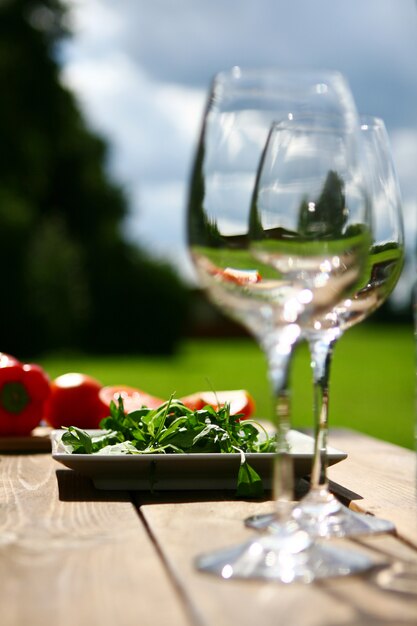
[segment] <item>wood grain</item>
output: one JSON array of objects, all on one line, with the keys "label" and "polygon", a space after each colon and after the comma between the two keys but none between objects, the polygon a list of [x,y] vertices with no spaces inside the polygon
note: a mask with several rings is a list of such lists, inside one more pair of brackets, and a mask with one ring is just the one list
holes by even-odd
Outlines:
[{"label": "wood grain", "polygon": [[399,536],[417,546],[417,501],[416,497],[417,481],[416,465],[417,454],[413,451],[348,430],[336,430],[331,433],[329,444],[348,452],[348,458],[340,464],[332,466],[327,472],[332,480],[357,493],[361,497],[351,501],[351,508],[391,520],[395,525]]},{"label": "wood grain", "polygon": [[[376,585],[374,572],[358,576],[317,582],[310,585],[297,584],[287,585],[257,581],[222,580],[197,571],[194,566],[194,558],[199,554],[238,543],[251,537],[251,531],[244,528],[242,521],[247,515],[268,510],[271,503],[227,502],[207,502],[201,501],[142,505],[142,511],[152,531],[171,572],[183,594],[187,596],[200,625],[228,626],[235,623],[244,626],[260,623],[264,626],[292,625],[313,626],[347,625],[356,626],[397,626],[417,623],[417,602],[382,590]],[[415,552],[391,536],[379,537],[380,544],[375,546],[375,542],[338,540],[338,544],[364,550],[375,558],[375,563],[385,563],[394,554],[414,558]],[[386,552],[385,543],[391,548]]]},{"label": "wood grain", "polygon": [[49,624],[64,626],[118,625],[122,626],[168,624],[183,626],[189,622],[153,545],[128,495],[122,492],[97,492],[91,486],[89,481],[68,470],[56,471],[59,466],[48,455],[0,456],[0,626],[35,626]]}]

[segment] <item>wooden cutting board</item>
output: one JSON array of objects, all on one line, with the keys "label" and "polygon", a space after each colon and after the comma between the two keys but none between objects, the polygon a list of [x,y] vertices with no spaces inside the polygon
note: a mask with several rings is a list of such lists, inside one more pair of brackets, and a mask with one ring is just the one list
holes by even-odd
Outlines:
[{"label": "wooden cutting board", "polygon": [[51,446],[50,433],[52,429],[46,426],[39,426],[33,430],[30,436],[20,436],[0,437],[0,453],[15,453],[26,452],[30,453],[37,452],[47,452],[51,451]]}]

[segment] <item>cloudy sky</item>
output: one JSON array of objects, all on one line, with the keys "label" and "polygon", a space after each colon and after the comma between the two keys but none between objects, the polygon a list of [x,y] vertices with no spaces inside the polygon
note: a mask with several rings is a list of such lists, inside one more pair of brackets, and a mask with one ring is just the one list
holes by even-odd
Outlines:
[{"label": "cloudy sky", "polygon": [[167,258],[185,275],[191,275],[185,247],[184,215],[188,178],[209,81],[217,71],[236,65],[256,67],[263,66],[335,68],[346,74],[360,112],[380,116],[386,121],[401,184],[406,219],[417,224],[417,37],[417,6],[414,0],[243,0],[68,0],[74,37],[64,46],[62,79],[76,94],[90,124],[110,141],[111,149],[110,171],[124,187],[130,199],[131,213],[126,229],[130,237],[154,254]]}]

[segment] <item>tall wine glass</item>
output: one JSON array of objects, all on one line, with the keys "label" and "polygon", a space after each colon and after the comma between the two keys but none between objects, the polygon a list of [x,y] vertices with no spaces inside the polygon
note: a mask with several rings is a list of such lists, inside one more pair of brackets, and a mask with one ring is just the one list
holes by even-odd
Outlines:
[{"label": "tall wine glass", "polygon": [[[311,353],[315,396],[314,408],[315,414],[315,452],[311,480],[311,488],[308,494],[293,511],[293,515],[310,534],[323,537],[360,535],[391,531],[395,528],[391,522],[367,515],[354,512],[341,504],[329,490],[327,475],[327,444],[330,371],[333,351],[337,341],[347,329],[368,317],[385,301],[395,287],[402,269],[404,252],[404,239],[400,193],[385,126],[381,118],[363,117],[361,123],[362,164],[367,177],[369,194],[371,199],[373,232],[366,278],[353,296],[342,300],[333,310],[313,320],[311,325],[303,330],[308,341]],[[276,523],[273,512],[270,516],[255,516],[245,521],[247,525],[260,529]]]},{"label": "tall wine glass", "polygon": [[[277,509],[283,522],[278,531],[216,554],[203,556],[196,561],[199,568],[226,577],[260,577],[284,581],[311,580],[320,576],[345,574],[369,567],[370,561],[362,555],[317,544],[288,515],[290,507],[284,505],[292,499],[292,470],[286,437],[289,427],[288,414],[279,401],[287,386],[288,367],[293,345],[299,338],[302,326],[334,306],[338,300],[351,291],[361,276],[368,246],[368,206],[363,195],[355,159],[357,119],[351,96],[342,77],[336,73],[294,73],[274,71],[250,72],[236,70],[219,75],[214,82],[206,112],[191,183],[188,212],[188,236],[191,253],[199,279],[214,302],[252,332],[266,353],[271,383],[277,403],[276,422],[278,437],[274,481]],[[284,127],[274,124],[269,134],[253,192],[257,163],[273,119],[288,120]],[[322,229],[317,231],[309,218],[313,204],[320,206]],[[282,187],[288,191],[287,198],[273,190],[282,169]],[[282,162],[276,156],[282,148],[287,156]],[[299,120],[308,118],[308,123],[301,128]],[[348,200],[342,207],[340,198]]]}]

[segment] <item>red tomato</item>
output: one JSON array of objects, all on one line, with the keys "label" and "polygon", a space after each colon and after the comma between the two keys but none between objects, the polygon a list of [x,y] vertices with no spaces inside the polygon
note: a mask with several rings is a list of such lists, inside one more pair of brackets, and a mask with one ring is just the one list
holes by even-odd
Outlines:
[{"label": "red tomato", "polygon": [[230,403],[230,411],[231,415],[243,414],[242,420],[251,416],[255,408],[255,403],[251,395],[245,390],[233,390],[231,391],[220,391],[216,392],[208,391],[204,391],[195,393],[182,398],[181,401],[189,408],[193,410],[201,409],[206,405],[212,406],[217,410],[226,403]]},{"label": "red tomato", "polygon": [[105,386],[100,390],[99,395],[103,410],[106,416],[109,415],[110,402],[113,400],[116,404],[120,395],[123,400],[124,408],[126,413],[139,409],[144,406],[150,408],[158,408],[164,401],[161,399],[146,393],[136,388],[124,385]]},{"label": "red tomato", "polygon": [[58,377],[50,383],[51,393],[45,405],[44,419],[53,427],[58,428],[65,426],[75,426],[85,429],[98,428],[100,420],[107,415],[99,398],[99,393],[102,387],[101,383],[95,379],[87,375],[79,373],[68,373]]}]

